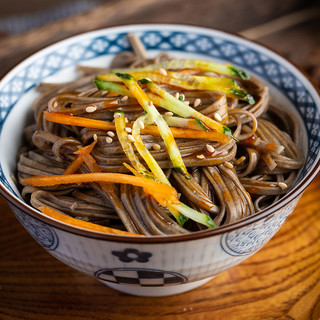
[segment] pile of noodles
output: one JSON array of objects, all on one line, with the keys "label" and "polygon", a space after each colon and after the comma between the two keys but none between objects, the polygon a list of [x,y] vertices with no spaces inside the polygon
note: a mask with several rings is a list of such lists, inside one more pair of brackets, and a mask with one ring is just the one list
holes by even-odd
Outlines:
[{"label": "pile of noodles", "polygon": [[[299,169],[303,163],[303,156],[296,146],[298,135],[297,123],[287,109],[271,104],[267,86],[253,76],[248,80],[235,80],[254,97],[256,102],[252,105],[240,100],[227,98],[223,92],[179,90],[192,107],[196,99],[201,99],[201,103],[196,109],[210,118],[219,113],[221,118],[239,141],[231,139],[225,144],[198,139],[176,139],[183,161],[193,179],[187,180],[178,172],[174,170],[161,137],[142,135],[143,142],[166,174],[170,182],[181,195],[180,200],[196,210],[208,214],[218,226],[232,223],[260,211],[277,200],[293,186]],[[130,173],[122,163],[129,162],[114,131],[110,144],[110,133],[105,131],[59,124],[47,121],[43,117],[43,112],[55,109],[57,105],[72,109],[73,115],[112,122],[115,109],[121,109],[129,121],[133,121],[143,114],[143,110],[134,98],[125,99],[121,96],[113,97],[107,96],[108,92],[98,90],[93,83],[95,76],[109,69],[78,67],[82,75],[77,81],[61,84],[42,84],[38,87],[42,94],[33,104],[34,123],[25,129],[25,144],[20,150],[17,168],[17,176],[19,181],[25,177],[63,174],[65,170],[75,158],[74,152],[80,147],[91,143],[96,134],[98,141],[91,154],[104,172]],[[60,185],[52,187],[33,187],[20,184],[22,196],[36,208],[46,206],[60,211],[73,217],[98,224],[145,235],[160,235],[181,234],[204,229],[207,227],[190,220],[182,227],[173,218],[167,208],[162,207],[151,197],[146,195],[142,188],[124,184],[116,185],[116,194],[109,194],[103,190],[97,182],[78,185]],[[161,54],[151,60],[146,58],[144,50],[137,39],[133,37],[132,42],[135,53],[123,53],[117,56],[110,67],[140,66],[170,59],[167,55]],[[117,104],[112,108],[104,108],[105,102],[117,100]],[[163,86],[166,91],[174,95],[178,89],[168,86]],[[86,113],[86,107],[92,105],[96,106],[96,112]],[[270,143],[278,146],[274,151],[265,148]],[[84,163],[79,170],[83,173],[88,172]],[[208,144],[214,148],[214,153],[208,153]],[[154,150],[154,144],[160,145],[160,150]],[[160,114],[167,112],[159,108]]]}]

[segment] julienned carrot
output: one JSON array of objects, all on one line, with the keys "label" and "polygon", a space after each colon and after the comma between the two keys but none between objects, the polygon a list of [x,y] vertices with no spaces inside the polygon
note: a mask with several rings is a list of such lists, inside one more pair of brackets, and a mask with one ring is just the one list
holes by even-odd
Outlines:
[{"label": "julienned carrot", "polygon": [[73,153],[79,156],[67,167],[67,168],[64,173],[65,174],[70,174],[74,173],[79,169],[81,165],[85,160],[86,157],[90,154],[97,142],[98,141],[95,141],[89,145],[84,147],[80,147],[79,150],[78,150]]},{"label": "julienned carrot", "polygon": [[[170,129],[172,133],[175,138],[180,138],[201,139],[222,142],[220,143],[225,143],[229,141],[229,137],[224,134],[214,131],[207,131],[191,129],[178,128],[174,127],[170,127]],[[158,135],[158,131],[157,126],[155,126],[149,125],[151,126],[146,126],[145,129],[141,130],[142,135],[143,134],[149,134],[154,136]]]},{"label": "julienned carrot", "polygon": [[46,215],[60,221],[71,225],[89,230],[98,231],[113,234],[131,236],[141,236],[141,235],[134,233],[124,231],[111,228],[104,226],[102,226],[88,222],[77,219],[74,218],[59,212],[48,207],[40,207],[41,212]]},{"label": "julienned carrot", "polygon": [[[108,130],[115,131],[115,127],[114,123],[100,120],[90,119],[82,117],[68,115],[60,113],[50,112],[44,112],[44,118],[49,121],[62,124],[78,126],[91,128],[104,130]],[[170,127],[171,132],[175,138],[182,138],[203,139],[213,141],[218,141],[222,143],[226,143],[228,141],[228,137],[221,133],[214,131],[205,131],[199,130],[178,128],[174,127]],[[160,136],[157,126],[152,126],[150,125],[141,130],[141,134],[149,134],[155,136]],[[132,124],[128,123],[127,126],[132,127]]]},{"label": "julienned carrot", "polygon": [[[101,172],[101,168],[100,167],[94,158],[90,153],[86,153],[88,154],[83,154],[82,157],[85,163],[89,169],[91,173],[97,173]],[[112,183],[102,182],[98,182],[102,189],[108,193],[114,193],[115,191],[114,185]]]},{"label": "julienned carrot", "polygon": [[99,182],[120,183],[125,184],[129,184],[141,187],[149,194],[151,194],[162,206],[166,206],[168,202],[173,203],[179,203],[176,190],[171,186],[150,180],[150,179],[123,174],[115,173],[87,173],[85,174],[55,175],[49,176],[33,176],[28,178],[22,179],[21,183],[33,186],[52,186],[62,184],[82,183]]},{"label": "julienned carrot", "polygon": [[53,112],[44,112],[43,117],[47,120],[53,122],[67,125],[71,125],[98,129],[105,130],[115,130],[115,126],[114,123],[98,120],[81,117],[73,116],[61,113]]},{"label": "julienned carrot", "polygon": [[79,156],[65,169],[64,174],[72,174],[76,172],[80,167],[81,165],[84,161],[83,157]]}]

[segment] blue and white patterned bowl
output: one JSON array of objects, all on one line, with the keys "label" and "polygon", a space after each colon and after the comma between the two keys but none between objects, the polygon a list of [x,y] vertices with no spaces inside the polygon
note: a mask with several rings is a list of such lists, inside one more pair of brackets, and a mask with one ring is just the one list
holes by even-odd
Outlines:
[{"label": "blue and white patterned bowl", "polygon": [[[319,144],[320,140],[319,125],[320,100],[317,91],[303,73],[289,62],[272,51],[261,46],[236,36],[213,30],[188,26],[172,25],[134,25],[96,31],[77,36],[58,43],[38,52],[14,68],[0,83],[0,189],[20,222],[39,243],[54,256],[72,267],[96,278],[111,287],[124,292],[137,295],[160,296],[180,293],[201,285],[217,274],[241,262],[260,249],[278,230],[295,207],[303,191],[315,176],[319,169]],[[22,131],[30,115],[31,102],[39,95],[34,88],[42,81],[56,82],[76,79],[75,65],[82,64],[96,66],[107,66],[114,55],[125,50],[131,50],[126,37],[127,32],[138,34],[151,56],[164,51],[175,57],[194,57],[210,60],[229,62],[248,71],[263,80],[269,87],[274,100],[288,108],[295,114],[300,125],[301,146],[306,158],[306,162],[300,173],[294,188],[277,203],[255,215],[233,224],[213,230],[178,236],[140,238],[109,235],[70,226],[45,216],[25,203],[22,199],[10,176],[15,171],[17,150],[22,140]]]}]

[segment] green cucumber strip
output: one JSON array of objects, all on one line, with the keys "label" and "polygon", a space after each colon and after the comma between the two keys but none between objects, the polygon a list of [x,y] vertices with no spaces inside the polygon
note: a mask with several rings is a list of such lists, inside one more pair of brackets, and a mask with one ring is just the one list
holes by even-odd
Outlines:
[{"label": "green cucumber strip", "polygon": [[102,90],[114,93],[116,93],[123,96],[133,97],[133,96],[129,90],[125,88],[126,87],[122,84],[109,81],[99,80],[94,80],[94,83],[99,90]]},{"label": "green cucumber strip", "polygon": [[132,165],[137,171],[145,176],[149,176],[150,172],[142,165],[139,159],[136,155],[133,149],[132,145],[128,139],[128,134],[126,130],[125,131],[126,126],[124,114],[125,113],[117,111],[114,113],[119,113],[120,117],[115,118],[115,123],[116,131],[118,138],[123,150],[130,161]]},{"label": "green cucumber strip", "polygon": [[183,117],[191,117],[197,119],[201,121],[210,128],[227,135],[232,137],[231,130],[227,127],[197,111],[183,102],[177,99],[173,96],[165,91],[157,85],[151,81],[143,79],[144,80],[140,80],[140,83],[144,84],[154,93],[158,94],[163,100],[160,106],[170,111]]},{"label": "green cucumber strip", "polygon": [[156,70],[161,68],[168,69],[198,69],[204,71],[208,71],[217,73],[225,75],[234,76],[238,77],[244,80],[250,80],[250,75],[243,70],[231,65],[221,64],[223,63],[212,62],[194,59],[173,59],[173,60],[161,62],[157,64],[148,65],[148,66],[140,68],[124,69],[115,69],[110,71],[114,73],[117,72],[126,72],[141,71]]},{"label": "green cucumber strip", "polygon": [[189,179],[189,175],[181,156],[180,152],[176,143],[169,127],[161,115],[158,111],[150,101],[144,92],[139,85],[131,75],[126,74],[123,77],[123,74],[117,73],[116,75],[122,79],[122,80],[144,109],[152,120],[158,127],[161,136],[164,141],[170,158],[175,168],[182,172],[185,177]]},{"label": "green cucumber strip", "polygon": [[146,125],[150,124],[150,120],[147,115],[146,115],[139,117],[133,124],[132,131],[132,135],[135,141],[134,144],[137,150],[148,166],[151,171],[154,175],[156,179],[157,179],[162,183],[170,185],[170,183],[167,178],[163,171],[159,165],[146,147],[143,142],[140,134],[140,130],[139,121],[141,121]]},{"label": "green cucumber strip", "polygon": [[169,116],[163,115],[163,117],[168,125],[171,127],[175,127],[192,129],[199,130],[209,131],[201,121],[197,119],[189,119],[172,116]]},{"label": "green cucumber strip", "polygon": [[202,224],[210,228],[217,228],[217,226],[214,222],[210,217],[210,216],[203,213],[201,213],[193,209],[182,203],[178,204],[173,204],[172,206],[182,214],[192,220]]}]

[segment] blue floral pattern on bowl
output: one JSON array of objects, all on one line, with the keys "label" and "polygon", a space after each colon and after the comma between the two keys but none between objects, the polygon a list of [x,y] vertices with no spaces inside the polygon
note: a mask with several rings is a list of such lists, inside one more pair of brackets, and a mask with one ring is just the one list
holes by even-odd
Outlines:
[{"label": "blue floral pattern on bowl", "polygon": [[46,249],[50,251],[54,251],[58,247],[59,243],[58,237],[56,233],[52,228],[38,220],[32,217],[18,211],[14,210],[16,216],[19,221],[24,227],[32,236],[38,242]]},{"label": "blue floral pattern on bowl", "polygon": [[266,244],[271,237],[277,232],[284,222],[288,217],[295,207],[299,199],[295,199],[279,211],[276,212],[272,215],[255,223],[251,224],[246,227],[237,229],[237,230],[227,233],[223,234],[220,240],[220,244],[222,249],[228,254],[232,256],[243,256],[250,255],[257,251]]}]

